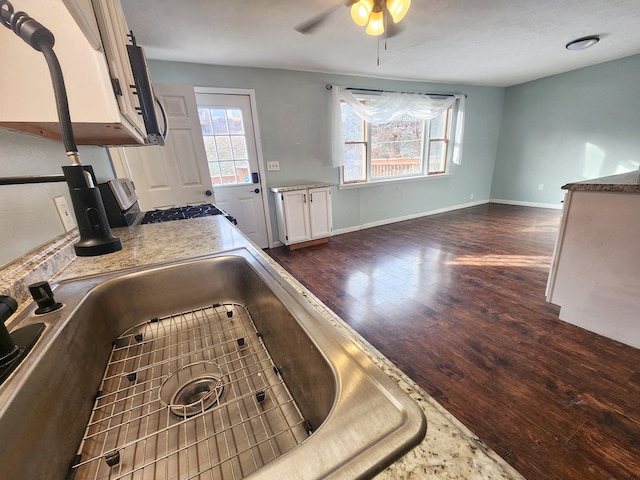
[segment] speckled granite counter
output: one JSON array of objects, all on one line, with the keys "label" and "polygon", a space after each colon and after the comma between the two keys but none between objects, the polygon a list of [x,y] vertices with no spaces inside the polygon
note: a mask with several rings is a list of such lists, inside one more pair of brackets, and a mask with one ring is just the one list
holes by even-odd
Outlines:
[{"label": "speckled granite counter", "polygon": [[587,191],[610,192],[640,193],[640,170],[631,172],[603,177],[601,178],[566,184],[561,189],[575,191]]},{"label": "speckled granite counter", "polygon": [[[427,434],[423,442],[377,476],[378,480],[407,479],[523,479],[518,473],[404,374],[357,333],[331,311],[273,260],[261,251],[256,249],[280,275],[308,300],[310,304],[336,328],[362,350],[372,361],[401,386],[424,410],[428,424]],[[113,229],[122,240],[125,247],[121,251],[98,257],[77,257],[66,266],[60,265],[61,271],[53,277],[53,281],[123,269],[138,266],[190,258],[241,247],[255,248],[244,236],[221,217],[205,217],[196,219],[145,225],[123,229]],[[66,242],[59,241],[54,250],[67,250],[75,237],[69,235]],[[8,291],[3,270],[3,284],[0,289]],[[41,277],[32,281],[45,279]]]},{"label": "speckled granite counter", "polygon": [[278,186],[269,188],[271,191],[277,193],[291,191],[303,190],[317,188],[331,187],[333,184],[323,183],[313,183],[315,184],[310,184],[287,186]]}]

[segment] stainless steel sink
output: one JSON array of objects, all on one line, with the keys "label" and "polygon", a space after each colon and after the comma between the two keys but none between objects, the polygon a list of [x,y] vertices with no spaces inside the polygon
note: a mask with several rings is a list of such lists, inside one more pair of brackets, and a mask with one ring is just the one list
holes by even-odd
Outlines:
[{"label": "stainless steel sink", "polygon": [[33,306],[23,313],[17,326],[44,321],[46,330],[26,360],[0,388],[0,461],[5,479],[64,479],[71,470],[79,478],[183,479],[188,478],[262,478],[266,479],[369,478],[422,440],[427,423],[420,408],[350,341],[342,336],[259,256],[249,250],[240,249],[193,260],[61,282],[53,292],[65,308],[36,317]]}]

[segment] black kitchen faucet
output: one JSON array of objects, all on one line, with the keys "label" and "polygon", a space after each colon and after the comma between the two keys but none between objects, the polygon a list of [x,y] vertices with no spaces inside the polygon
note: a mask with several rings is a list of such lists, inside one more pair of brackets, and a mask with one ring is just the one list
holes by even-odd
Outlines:
[{"label": "black kitchen faucet", "polygon": [[9,334],[5,323],[17,309],[18,303],[11,297],[0,294],[0,385],[4,381],[26,356],[34,345],[44,329],[44,323],[36,323],[19,328]]}]

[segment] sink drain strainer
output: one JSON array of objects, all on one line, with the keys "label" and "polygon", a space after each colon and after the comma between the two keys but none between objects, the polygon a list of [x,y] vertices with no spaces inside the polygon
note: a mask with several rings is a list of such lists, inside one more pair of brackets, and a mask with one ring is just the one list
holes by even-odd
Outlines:
[{"label": "sink drain strainer", "polygon": [[184,366],[169,375],[161,385],[159,393],[160,399],[170,410],[175,415],[182,418],[187,418],[203,412],[217,404],[224,390],[223,376],[219,366],[211,362],[201,361]]}]

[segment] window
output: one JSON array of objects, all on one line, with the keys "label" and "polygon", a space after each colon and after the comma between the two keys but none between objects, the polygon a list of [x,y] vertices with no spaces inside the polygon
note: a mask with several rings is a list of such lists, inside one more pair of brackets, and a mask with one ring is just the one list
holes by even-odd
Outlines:
[{"label": "window", "polygon": [[442,174],[448,172],[450,151],[449,144],[451,129],[453,106],[446,109],[438,116],[430,120],[420,120],[406,115],[388,123],[380,124],[372,124],[361,119],[350,106],[343,102],[341,106],[342,120],[342,129],[345,142],[345,156],[342,171],[342,184],[366,183],[392,179]]},{"label": "window", "polygon": [[230,185],[250,182],[250,170],[245,129],[241,110],[236,108],[216,107],[199,107],[198,111],[210,173],[213,185]]}]

